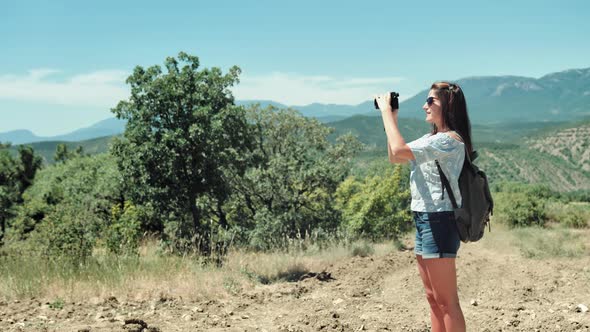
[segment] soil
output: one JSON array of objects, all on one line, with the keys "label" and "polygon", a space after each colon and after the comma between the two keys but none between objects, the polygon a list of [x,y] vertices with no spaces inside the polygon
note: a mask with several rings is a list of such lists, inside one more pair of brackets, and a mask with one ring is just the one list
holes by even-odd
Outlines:
[{"label": "soil", "polygon": [[[418,272],[415,257],[410,249],[365,257],[350,257],[326,267],[325,271],[317,271],[296,282],[284,282],[267,285],[261,284],[250,290],[212,300],[191,300],[165,297],[140,301],[121,300],[115,296],[88,302],[67,302],[58,308],[40,299],[0,302],[0,331],[342,331],[406,331],[423,332],[430,331],[429,309]],[[523,258],[518,252],[486,246],[478,243],[462,244],[457,261],[459,296],[469,331],[590,331],[590,313],[578,305],[590,306],[590,257],[538,259]]]}]

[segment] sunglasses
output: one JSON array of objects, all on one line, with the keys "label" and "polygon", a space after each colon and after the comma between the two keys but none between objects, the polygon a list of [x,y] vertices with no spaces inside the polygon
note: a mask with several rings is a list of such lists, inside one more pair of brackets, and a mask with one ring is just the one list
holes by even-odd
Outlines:
[{"label": "sunglasses", "polygon": [[426,100],[426,104],[427,102],[428,106],[431,106],[433,104],[434,100],[435,99],[439,99],[435,97],[429,97]]}]

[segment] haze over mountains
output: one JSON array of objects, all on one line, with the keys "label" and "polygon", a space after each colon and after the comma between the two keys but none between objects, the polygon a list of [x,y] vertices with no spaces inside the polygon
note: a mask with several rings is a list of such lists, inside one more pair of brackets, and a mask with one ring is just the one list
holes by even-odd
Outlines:
[{"label": "haze over mountains", "polygon": [[[487,76],[463,78],[455,81],[464,89],[467,100],[472,124],[494,125],[499,123],[559,121],[572,121],[590,118],[590,68],[574,69],[549,74],[537,79],[517,76]],[[78,141],[118,134],[124,132],[125,122],[111,117],[86,128],[82,128],[67,134],[50,137],[40,137],[28,130],[19,130],[0,133],[0,142],[10,142],[14,144],[48,141]],[[356,115],[379,116],[379,112],[375,111],[372,100],[356,105],[321,104],[317,103],[304,106],[291,106],[304,116],[316,118],[324,123],[342,120]],[[400,118],[411,118],[423,120],[425,115],[421,108],[429,90],[425,89],[400,104]],[[241,106],[259,102],[262,106],[273,105],[282,109],[288,106],[273,101],[261,100],[240,100],[235,103]]]}]

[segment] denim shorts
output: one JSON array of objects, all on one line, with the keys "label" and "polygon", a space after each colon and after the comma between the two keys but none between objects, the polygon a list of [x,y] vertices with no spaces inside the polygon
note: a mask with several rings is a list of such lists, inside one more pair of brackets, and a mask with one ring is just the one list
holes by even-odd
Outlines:
[{"label": "denim shorts", "polygon": [[413,218],[416,228],[416,233],[414,253],[421,256],[425,259],[436,258],[456,258],[460,244],[460,239],[455,220],[454,211],[430,212],[422,212],[412,211]]}]

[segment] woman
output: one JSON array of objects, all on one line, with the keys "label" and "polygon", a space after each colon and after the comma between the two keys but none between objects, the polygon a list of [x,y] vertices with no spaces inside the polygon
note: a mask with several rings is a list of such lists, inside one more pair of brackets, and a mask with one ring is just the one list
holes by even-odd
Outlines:
[{"label": "woman", "polygon": [[448,195],[444,195],[443,188],[436,162],[437,161],[449,181],[458,205],[461,206],[461,195],[458,184],[458,179],[465,157],[465,150],[472,152],[471,131],[465,98],[462,89],[456,84],[445,82],[435,82],[431,87],[423,108],[426,113],[426,121],[432,124],[431,132],[414,141],[406,144],[398,128],[398,110],[391,110],[389,94],[375,96],[381,112],[388,140],[388,155],[391,163],[411,163],[410,184],[412,198],[411,209],[416,229],[415,250],[419,271],[430,307],[432,331],[465,331],[465,321],[458,298],[455,260],[460,243],[460,239],[454,220],[453,207]]}]

